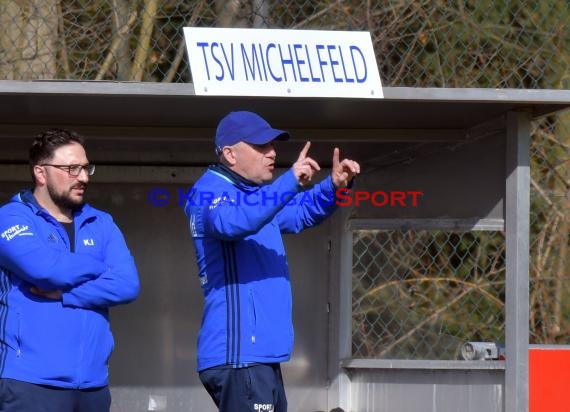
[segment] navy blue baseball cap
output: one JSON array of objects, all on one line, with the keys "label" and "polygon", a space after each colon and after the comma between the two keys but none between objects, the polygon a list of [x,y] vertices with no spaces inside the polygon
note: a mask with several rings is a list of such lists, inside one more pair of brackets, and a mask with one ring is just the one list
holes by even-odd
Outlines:
[{"label": "navy blue baseball cap", "polygon": [[217,128],[215,137],[216,153],[219,155],[222,151],[223,147],[233,145],[241,141],[257,145],[262,145],[274,140],[288,140],[290,136],[288,132],[281,130],[272,128],[268,122],[255,113],[248,111],[234,111],[225,116],[219,123]]}]

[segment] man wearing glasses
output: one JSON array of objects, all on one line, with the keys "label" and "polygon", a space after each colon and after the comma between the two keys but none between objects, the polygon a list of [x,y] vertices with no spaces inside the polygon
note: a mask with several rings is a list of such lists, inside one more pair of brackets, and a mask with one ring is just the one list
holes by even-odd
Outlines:
[{"label": "man wearing glasses", "polygon": [[52,129],[36,137],[30,149],[29,157],[34,189],[19,192],[0,211],[0,412],[108,412],[111,401],[108,386],[108,361],[114,346],[107,312],[111,306],[132,302],[139,294],[139,283],[137,269],[122,234],[109,214],[93,208],[84,202],[85,191],[95,167],[88,162],[81,136],[68,130]]}]

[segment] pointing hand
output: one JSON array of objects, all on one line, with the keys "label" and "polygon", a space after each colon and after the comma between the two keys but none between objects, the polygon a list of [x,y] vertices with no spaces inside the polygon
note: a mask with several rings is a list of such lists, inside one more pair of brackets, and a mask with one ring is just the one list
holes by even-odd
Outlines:
[{"label": "pointing hand", "polygon": [[339,161],[340,155],[340,150],[337,148],[335,148],[333,154],[331,177],[334,185],[338,188],[346,187],[354,177],[360,173],[360,165],[355,161],[348,159],[344,159],[341,161]]},{"label": "pointing hand", "polygon": [[308,184],[311,180],[313,176],[316,172],[320,170],[320,167],[317,162],[313,159],[307,156],[311,143],[307,142],[304,147],[301,151],[297,160],[293,165],[292,169],[295,176],[299,185],[304,186]]}]

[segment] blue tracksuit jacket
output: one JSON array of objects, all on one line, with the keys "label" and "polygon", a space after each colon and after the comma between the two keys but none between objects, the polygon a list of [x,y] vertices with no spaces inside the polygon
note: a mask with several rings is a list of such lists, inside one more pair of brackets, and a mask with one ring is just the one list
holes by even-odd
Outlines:
[{"label": "blue tracksuit jacket", "polygon": [[[32,383],[79,389],[104,386],[108,384],[108,361],[114,346],[108,318],[108,307],[128,302],[137,297],[139,290],[138,274],[132,257],[118,228],[109,215],[86,204],[75,213],[75,252],[71,254],[68,236],[62,225],[38,205],[31,191],[24,191],[14,196],[11,201],[0,209],[0,377],[9,378]],[[29,290],[34,285],[45,291],[63,290],[62,301],[56,301],[34,295]]]},{"label": "blue tracksuit jacket", "polygon": [[185,211],[188,217],[197,259],[200,280],[205,298],[202,324],[198,340],[198,371],[223,364],[238,367],[253,363],[274,363],[289,360],[293,348],[292,301],[288,266],[281,234],[298,232],[320,223],[336,209],[335,189],[330,176],[308,191],[302,191],[290,169],[269,185],[259,186],[242,178],[223,166],[212,166],[196,183],[188,194]]}]

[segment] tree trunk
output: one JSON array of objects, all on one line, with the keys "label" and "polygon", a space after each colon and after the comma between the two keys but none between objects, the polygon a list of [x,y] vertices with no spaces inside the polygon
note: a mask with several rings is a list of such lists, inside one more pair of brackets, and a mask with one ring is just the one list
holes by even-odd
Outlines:
[{"label": "tree trunk", "polygon": [[244,28],[249,27],[248,18],[249,13],[244,10],[247,6],[244,0],[216,0],[215,7],[217,18],[217,27],[226,28]]},{"label": "tree trunk", "polygon": [[156,17],[158,8],[158,0],[145,0],[145,4],[143,12],[138,45],[136,51],[132,68],[131,81],[142,81],[146,72],[147,62],[149,56],[151,52],[150,44],[154,27],[154,21]]},{"label": "tree trunk", "polygon": [[58,30],[57,0],[30,0],[26,1],[4,0],[0,2],[0,78],[11,80],[52,79],[57,78],[57,69],[56,65]]},{"label": "tree trunk", "polygon": [[131,25],[130,20],[129,0],[113,0],[113,37],[116,38],[119,43],[117,47],[116,55],[114,56],[117,66],[117,74],[116,79],[122,81],[130,79],[131,67],[130,51],[128,43]]}]

